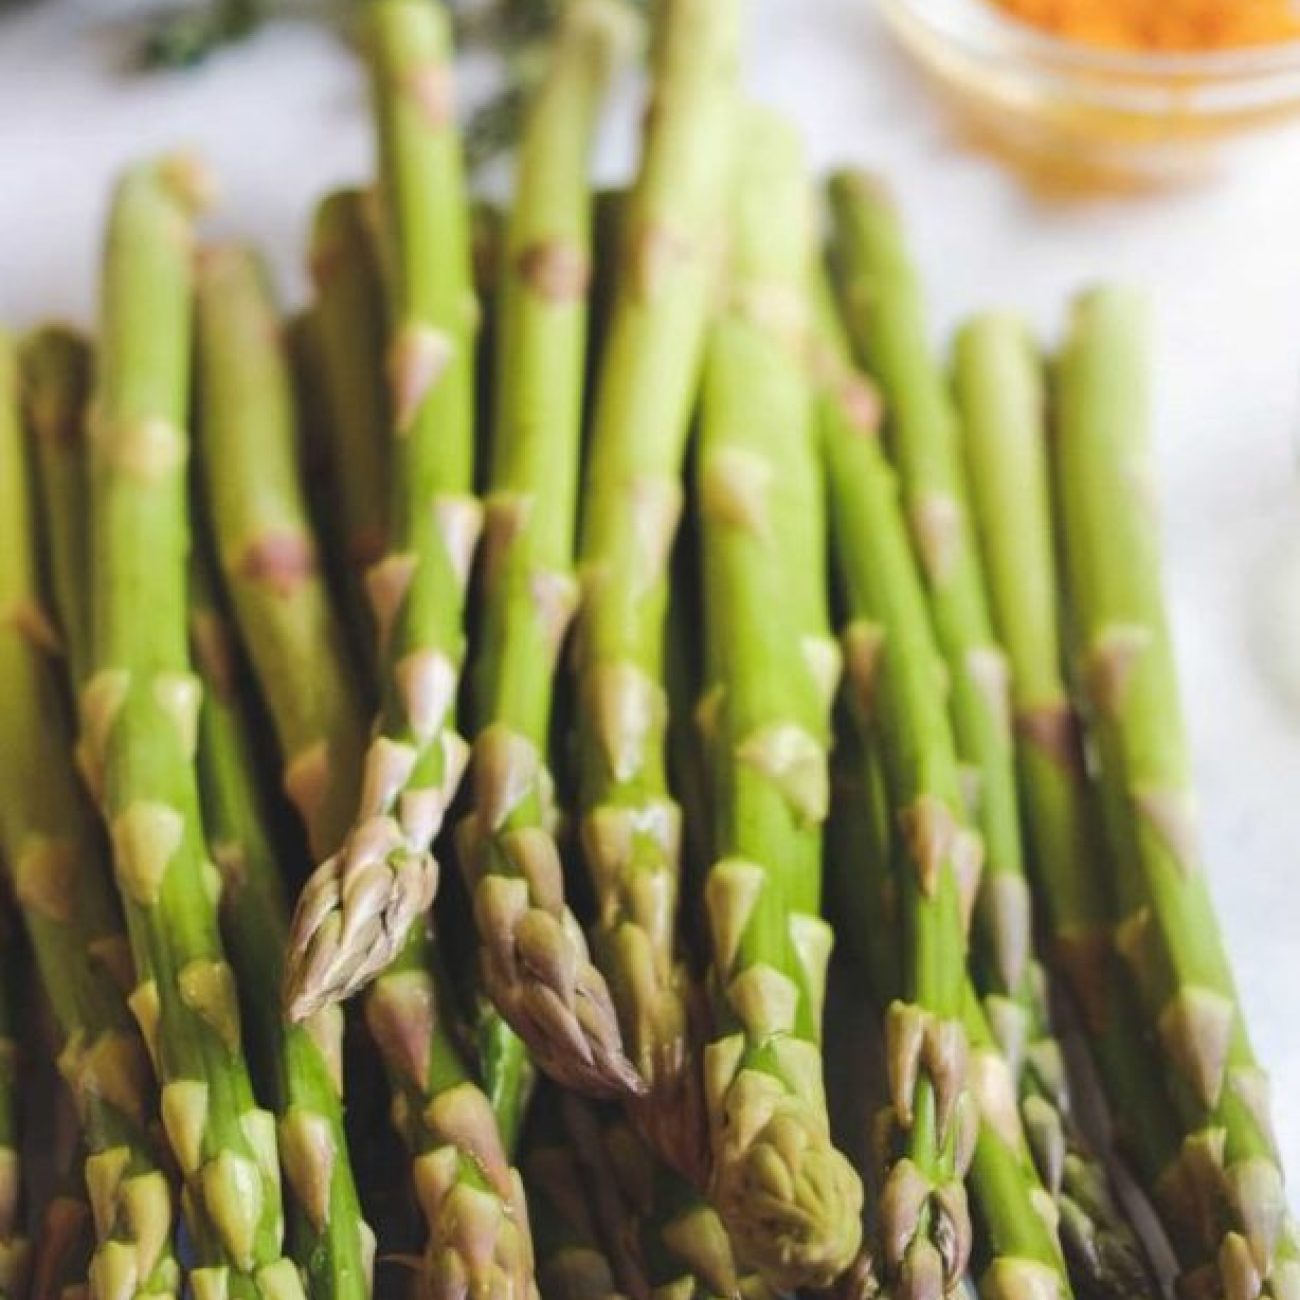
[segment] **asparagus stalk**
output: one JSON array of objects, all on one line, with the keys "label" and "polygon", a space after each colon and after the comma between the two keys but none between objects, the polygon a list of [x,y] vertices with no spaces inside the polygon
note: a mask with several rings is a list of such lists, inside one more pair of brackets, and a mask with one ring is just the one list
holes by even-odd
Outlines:
[{"label": "asparagus stalk", "polygon": [[590,258],[590,197],[585,178],[592,135],[627,18],[607,0],[577,0],[567,9],[548,74],[525,129],[500,305],[495,434],[486,517],[482,640],[472,678],[477,732],[472,749],[473,808],[457,829],[459,855],[469,883],[481,940],[485,988],[508,1023],[524,1038],[542,1069],[566,1085],[603,1095],[635,1093],[642,1084],[622,1052],[616,1016],[603,978],[592,965],[582,931],[566,904],[555,832],[554,783],[547,766],[555,662],[578,598],[573,560]]},{"label": "asparagus stalk", "polygon": [[1062,524],[1071,627],[1114,836],[1121,917],[1116,941],[1145,1002],[1184,1139],[1177,1166],[1182,1186],[1217,1264],[1217,1286],[1226,1296],[1286,1295],[1300,1283],[1300,1253],[1290,1221],[1268,1113],[1266,1078],[1252,1051],[1200,861],[1191,807],[1190,766],[1160,579],[1159,541],[1151,512],[1144,304],[1132,291],[1107,286],[1079,299],[1059,370],[1059,428],[1054,469]]},{"label": "asparagus stalk", "polygon": [[367,668],[373,671],[374,644],[372,615],[364,593],[364,573],[386,550],[390,413],[384,366],[385,308],[372,196],[354,189],[332,192],[318,206],[312,226],[310,264],[316,296],[312,317],[312,336],[320,358],[319,380],[322,393],[330,473],[347,578],[348,622],[364,633],[359,639]]},{"label": "asparagus stalk", "polygon": [[[1102,872],[1101,849],[1088,799],[1079,728],[1064,684],[1057,574],[1049,502],[1045,385],[1037,350],[1022,322],[991,313],[971,321],[959,334],[955,354],[955,389],[962,418],[968,480],[996,629],[1009,660],[1019,783],[1035,883],[1046,905],[1054,955],[1083,1014],[1103,1076],[1120,1103],[1114,1110],[1129,1149],[1139,1148],[1135,1166],[1156,1195],[1178,1142],[1152,1052],[1133,1016],[1110,939],[1110,904]],[[1059,1051],[1042,1039],[1023,1058],[1020,1088],[1024,1117],[1041,1150],[1039,1165],[1062,1209],[1062,1240],[1081,1291],[1098,1296],[1151,1292],[1150,1270],[1137,1237],[1110,1194],[1104,1167],[1091,1151],[1068,1112],[1068,1096],[1049,1081],[1059,1074]]]},{"label": "asparagus stalk", "polygon": [[665,0],[655,34],[653,108],[641,171],[621,217],[623,273],[615,290],[596,383],[580,550],[584,589],[576,647],[580,761],[579,819],[583,849],[597,897],[594,954],[610,986],[632,1063],[650,1088],[642,1119],[666,1156],[688,1171],[700,1171],[700,1108],[692,1103],[687,1020],[675,946],[681,816],[667,789],[663,647],[668,593],[668,560],[682,505],[681,479],[686,441],[702,365],[707,322],[718,280],[736,111],[740,0]]},{"label": "asparagus stalk", "polygon": [[[17,1019],[19,1000],[17,955],[19,944],[14,922],[6,902],[0,898],[0,1299],[20,1300],[27,1294],[31,1250],[22,1225],[23,1173],[20,1157],[20,1094],[18,1074],[19,1049]],[[13,362],[9,341],[0,337],[0,380],[4,381],[7,403],[12,408]],[[16,410],[10,409],[0,414],[0,418],[17,430]]]},{"label": "asparagus stalk", "polygon": [[831,180],[831,198],[836,220],[836,249],[848,319],[859,356],[876,377],[889,408],[891,452],[898,467],[907,521],[920,564],[937,641],[950,677],[950,707],[966,797],[984,841],[985,859],[973,927],[972,958],[987,1014],[1005,1045],[1024,1040],[1047,1016],[1034,997],[1032,907],[1023,858],[1008,699],[1008,673],[1005,658],[994,637],[986,592],[969,520],[956,415],[943,373],[930,355],[919,286],[905,249],[897,214],[876,180],[849,172]]},{"label": "asparagus stalk", "polygon": [[730,307],[714,327],[705,373],[696,491],[702,525],[708,694],[705,711],[714,820],[714,857],[704,888],[712,945],[715,1034],[705,1051],[704,1072],[712,1151],[711,1195],[739,1251],[773,1287],[827,1286],[847,1267],[860,1245],[862,1188],[855,1172],[831,1144],[822,1076],[820,1023],[832,934],[819,916],[821,824],[828,800],[825,657],[811,653],[798,587],[820,568],[825,537],[807,522],[819,518],[812,393],[790,331],[800,332],[814,251],[812,208],[798,140],[784,123],[756,113],[748,124],[730,235],[733,264]]},{"label": "asparagus stalk", "polygon": [[510,1026],[480,990],[475,1000],[474,1045],[482,1087],[496,1120],[506,1154],[513,1155],[518,1145],[526,1113],[537,1079],[537,1070],[525,1043]]},{"label": "asparagus stalk", "polygon": [[434,1300],[457,1300],[465,1296],[499,1296],[507,1300],[523,1300],[534,1293],[532,1244],[522,1182],[511,1164],[491,1103],[475,1080],[455,1038],[453,1001],[431,937],[421,924],[413,927],[396,961],[373,982],[365,997],[366,1023],[382,1055],[394,1092],[394,1119],[412,1154],[415,1191],[429,1230],[422,1275],[423,1294]]},{"label": "asparagus stalk", "polygon": [[[505,273],[507,234],[507,214],[499,204],[476,198],[470,209],[470,252],[473,287],[481,308],[476,350],[475,383],[476,425],[479,430],[494,429],[499,421],[495,407],[496,372],[499,368],[500,301]],[[490,456],[482,456],[476,465],[475,491],[486,491]],[[515,190],[519,190],[519,177],[517,173]]]},{"label": "asparagus stalk", "polygon": [[300,1025],[283,1021],[278,1001],[265,993],[280,986],[288,927],[288,911],[283,880],[258,783],[258,759],[239,695],[250,688],[236,642],[205,573],[198,573],[191,586],[191,636],[196,667],[205,690],[200,717],[198,759],[209,849],[222,877],[222,926],[240,988],[249,1055],[269,1080],[268,1092],[277,1117],[280,1159],[290,1189],[290,1250],[313,1297],[360,1300],[370,1294],[375,1238],[362,1218],[343,1126],[342,1087],[342,1012],[330,1007]]},{"label": "asparagus stalk", "polygon": [[135,166],[119,182],[111,216],[103,285],[101,346],[91,467],[93,672],[82,695],[83,765],[108,825],[139,983],[131,996],[162,1082],[161,1108],[166,1133],[181,1170],[200,1263],[191,1276],[197,1296],[284,1297],[302,1294],[296,1269],[281,1253],[282,1220],[274,1118],[256,1106],[242,1052],[234,979],[219,938],[214,873],[207,864],[194,760],[201,691],[189,668],[185,615],[187,522],[185,477],[193,254],[190,218],[202,191],[202,176],[191,161],[175,159]]},{"label": "asparagus stalk", "polygon": [[352,679],[343,632],[331,609],[298,474],[292,379],[263,268],[249,251],[229,244],[203,250],[197,268],[197,342],[200,479],[220,569],[244,643],[264,691],[283,762],[283,785],[306,827],[312,850],[319,857],[338,847],[352,819],[365,741],[364,714]]},{"label": "asparagus stalk", "polygon": [[[18,432],[11,352],[0,348],[0,492],[0,606],[12,612],[0,632],[0,687],[8,701],[0,716],[0,849],[62,1041],[58,1064],[76,1104],[87,1147],[85,1177],[95,1217],[97,1247],[90,1277],[100,1293],[117,1296],[175,1295],[180,1288],[179,1270],[171,1248],[174,1213],[172,1191],[149,1132],[157,1119],[157,1098],[145,1043],[127,1004],[136,977],[96,823],[74,768],[66,692],[50,659],[51,625],[40,604],[26,446]],[[59,592],[84,598],[86,554],[75,543],[85,512],[86,477],[70,460],[41,482],[47,504],[48,551],[63,558]],[[89,620],[76,608],[60,611],[65,628],[86,627]],[[66,644],[71,662],[86,662],[88,650],[69,635]],[[42,472],[51,469],[52,457],[41,457]],[[148,995],[137,1004],[148,1015]]]},{"label": "asparagus stalk", "polygon": [[[892,1098],[895,1156],[886,1177],[880,1213],[885,1276],[909,1296],[947,1293],[959,1285],[970,1250],[970,1226],[962,1187],[968,1046],[964,1024],[964,897],[973,894],[981,853],[979,837],[967,829],[955,743],[945,704],[943,663],[929,622],[925,591],[913,559],[893,477],[875,435],[879,408],[871,388],[849,368],[829,307],[824,302],[816,369],[821,374],[823,435],[830,490],[833,548],[847,619],[842,636],[858,726],[878,736],[882,778],[899,860],[896,877],[902,965],[888,989],[895,990],[886,1019],[886,1051]],[[1038,1274],[1037,1263],[1029,1263],[1025,1285]]]},{"label": "asparagus stalk", "polygon": [[382,703],[365,765],[358,817],[342,848],[317,869],[300,900],[294,922],[285,993],[289,1013],[297,1019],[360,988],[389,964],[435,893],[437,868],[429,849],[464,771],[469,749],[454,729],[455,699],[462,656],[464,594],[482,513],[472,492],[474,433],[474,339],[479,312],[471,284],[467,205],[454,112],[447,14],[422,0],[380,0],[370,8],[370,43],[381,152],[381,197],[386,227],[392,315],[387,356],[393,435],[387,550],[367,576],[379,636]]},{"label": "asparagus stalk", "polygon": [[[58,520],[58,526],[46,526],[47,557],[51,595],[71,682],[79,687],[87,678],[90,641],[90,605],[84,594],[88,548],[89,519],[84,508],[87,497],[86,417],[93,372],[92,351],[86,338],[68,327],[53,325],[39,329],[22,341],[19,355],[26,424],[35,441],[42,514],[46,521]],[[66,510],[63,503],[76,503],[75,508]]]}]

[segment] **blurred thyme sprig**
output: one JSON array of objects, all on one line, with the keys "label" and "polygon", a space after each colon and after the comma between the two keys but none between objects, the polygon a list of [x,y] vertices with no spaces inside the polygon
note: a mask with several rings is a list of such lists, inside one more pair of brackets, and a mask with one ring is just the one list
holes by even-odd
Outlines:
[{"label": "blurred thyme sprig", "polygon": [[[544,61],[538,57],[556,23],[565,0],[448,0],[455,24],[458,49],[486,52],[499,58],[504,65],[501,89],[471,113],[464,132],[470,167],[479,166],[510,146],[517,136],[521,114],[540,73]],[[222,47],[243,39],[271,16],[310,17],[347,31],[365,0],[209,0],[204,4],[162,14],[154,23],[143,44],[143,61],[147,67],[182,68],[197,64]],[[650,0],[625,0],[635,8],[646,8]]]}]

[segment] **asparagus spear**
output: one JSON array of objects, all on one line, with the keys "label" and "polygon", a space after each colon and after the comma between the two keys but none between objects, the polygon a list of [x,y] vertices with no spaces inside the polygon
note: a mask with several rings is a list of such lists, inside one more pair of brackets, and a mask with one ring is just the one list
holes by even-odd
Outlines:
[{"label": "asparagus spear", "polygon": [[598,899],[594,951],[611,989],[632,1062],[651,1090],[642,1118],[667,1156],[689,1171],[700,1166],[699,1108],[691,1104],[687,1023],[675,948],[681,813],[667,791],[663,643],[668,588],[667,563],[682,504],[681,472],[720,259],[735,117],[741,0],[665,0],[655,33],[653,107],[641,170],[621,219],[623,274],[615,290],[596,383],[580,551],[584,588],[576,648],[580,759],[579,813],[583,849]]},{"label": "asparagus spear", "polygon": [[[19,1002],[17,953],[19,945],[14,922],[6,901],[0,898],[0,1299],[19,1300],[26,1295],[30,1268],[30,1247],[22,1222],[23,1181],[20,1154],[17,1011]],[[0,377],[6,389],[5,398],[12,409],[13,363],[9,341],[0,337]],[[0,418],[17,430],[16,410],[10,409],[0,414]]]},{"label": "asparagus spear", "polygon": [[[126,1003],[136,977],[100,838],[72,761],[72,733],[65,691],[48,655],[54,640],[38,594],[35,529],[28,494],[29,468],[18,428],[11,354],[7,345],[0,349],[0,492],[0,606],[12,612],[0,632],[0,687],[8,702],[0,715],[0,849],[62,1041],[58,1065],[76,1103],[88,1151],[85,1173],[99,1241],[90,1276],[103,1295],[176,1295],[180,1272],[171,1249],[174,1211],[169,1180],[162,1170],[150,1131],[157,1118],[157,1100],[144,1041]],[[64,557],[60,593],[83,595],[86,553],[76,556],[86,477],[69,462],[43,483],[50,553]],[[86,628],[89,621],[79,609],[59,610],[65,628]],[[67,638],[70,661],[86,662],[87,648]],[[136,1004],[148,1015],[148,994]],[[41,470],[49,470],[52,457],[41,457]]]},{"label": "asparagus spear", "polygon": [[266,993],[280,985],[289,923],[283,880],[258,783],[258,759],[239,695],[251,687],[233,634],[205,573],[199,572],[191,585],[191,636],[196,667],[204,688],[198,754],[205,822],[211,854],[223,878],[221,923],[240,988],[249,1055],[266,1077],[277,1120],[280,1158],[290,1191],[290,1249],[313,1297],[362,1298],[370,1294],[375,1238],[362,1219],[342,1122],[342,1012],[330,1007],[300,1025],[285,1024],[277,1000]]},{"label": "asparagus spear", "polygon": [[116,874],[140,982],[132,996],[162,1082],[161,1115],[182,1175],[200,1263],[192,1275],[197,1296],[264,1297],[301,1295],[297,1272],[281,1254],[282,1215],[273,1117],[256,1106],[241,1049],[238,1004],[218,931],[214,875],[206,859],[194,760],[201,689],[190,672],[185,619],[187,524],[185,475],[192,281],[191,215],[202,191],[202,175],[190,160],[173,159],[132,167],[119,182],[111,215],[103,284],[101,346],[91,467],[93,671],[82,696],[83,764],[112,836]]},{"label": "asparagus spear", "polygon": [[[1178,1142],[1153,1056],[1132,1016],[1124,1010],[1131,1005],[1109,941],[1109,910],[1099,843],[1088,801],[1079,731],[1063,681],[1056,571],[1049,503],[1045,386],[1034,342],[1022,322],[991,313],[971,321],[959,334],[955,354],[955,387],[963,424],[968,480],[997,634],[1009,657],[1019,783],[1035,880],[1046,904],[1055,955],[1082,1010],[1104,1076],[1119,1104],[1114,1115],[1138,1150],[1137,1168],[1156,1194]],[[1050,1052],[1043,1071],[1031,1046],[1023,1060],[1021,1092],[1024,1117],[1043,1148],[1039,1169],[1055,1171],[1063,1242],[1080,1289],[1097,1296],[1151,1292],[1150,1272],[1137,1237],[1110,1195],[1104,1168],[1087,1146],[1068,1112],[1068,1097],[1049,1082],[1058,1072],[1059,1051]]]},{"label": "asparagus spear", "polygon": [[[61,640],[72,684],[84,684],[88,670],[90,604],[84,594],[88,546],[89,519],[84,507],[87,496],[86,414],[93,374],[91,346],[81,334],[67,327],[52,325],[39,329],[22,341],[19,355],[26,422],[35,442],[42,513],[48,522],[58,515],[58,526],[46,527],[47,558],[52,601],[60,626]],[[76,503],[73,509],[64,509],[64,503]]]},{"label": "asparagus spear", "polygon": [[379,634],[383,702],[367,756],[358,817],[342,848],[317,869],[298,903],[286,976],[286,1006],[296,1019],[357,990],[390,963],[435,892],[437,867],[429,851],[464,769],[469,750],[454,728],[455,698],[463,651],[463,597],[482,515],[472,492],[474,347],[478,308],[472,291],[466,199],[454,112],[447,15],[423,0],[378,0],[369,13],[372,66],[381,151],[381,174],[392,313],[387,358],[392,407],[392,475],[387,552],[367,576]]},{"label": "asparagus spear", "polygon": [[830,490],[834,556],[848,616],[842,637],[858,723],[879,735],[880,764],[898,850],[898,922],[905,936],[886,1024],[886,1047],[897,1152],[885,1181],[880,1214],[885,1275],[910,1295],[946,1294],[959,1284],[970,1249],[970,1227],[961,1183],[968,1044],[963,1023],[964,970],[963,895],[973,891],[980,858],[979,837],[966,828],[957,756],[945,705],[944,670],[928,617],[924,588],[910,552],[895,482],[875,435],[878,408],[871,388],[849,368],[828,306],[823,302],[816,370],[821,374],[823,434]]},{"label": "asparagus spear", "polygon": [[218,560],[242,638],[263,688],[283,760],[283,785],[305,825],[313,852],[319,857],[337,848],[351,821],[365,740],[364,715],[352,677],[343,632],[331,609],[298,477],[292,380],[262,265],[248,250],[228,245],[204,249],[197,268],[197,343],[200,479]]},{"label": "asparagus spear", "polygon": [[812,211],[798,140],[783,122],[755,114],[748,124],[731,229],[732,273],[730,308],[714,327],[705,373],[696,491],[702,525],[708,698],[706,709],[715,856],[704,888],[712,942],[715,1035],[705,1050],[704,1071],[712,1150],[711,1195],[740,1253],[775,1287],[826,1286],[849,1264],[859,1246],[862,1190],[858,1177],[830,1142],[819,1041],[825,974],[833,936],[819,917],[821,827],[828,803],[826,702],[820,655],[809,656],[798,584],[820,568],[825,538],[806,521],[819,518],[812,394],[788,332],[801,329],[814,249]]},{"label": "asparagus spear", "polygon": [[364,594],[364,571],[384,553],[386,544],[390,413],[384,366],[385,309],[376,235],[373,197],[355,189],[332,192],[318,206],[312,228],[310,262],[316,297],[312,320],[313,343],[318,347],[329,464],[347,573],[349,623],[362,631],[363,662],[373,671],[374,643],[371,613]]},{"label": "asparagus spear", "polygon": [[1079,298],[1060,363],[1055,473],[1064,542],[1071,625],[1114,836],[1121,920],[1116,941],[1135,978],[1160,1047],[1166,1080],[1184,1136],[1178,1167],[1218,1267],[1218,1286],[1228,1297],[1289,1294],[1300,1282],[1300,1251],[1290,1222],[1268,1114],[1266,1078],[1253,1054],[1200,861],[1191,809],[1190,766],[1161,586],[1159,545],[1149,497],[1147,380],[1144,303],[1129,290],[1105,286]]},{"label": "asparagus spear", "polygon": [[429,1229],[422,1276],[423,1293],[435,1300],[457,1300],[465,1296],[499,1296],[506,1300],[523,1300],[533,1294],[533,1254],[522,1183],[511,1165],[491,1103],[473,1078],[453,1031],[453,1000],[430,935],[421,924],[413,927],[396,961],[373,982],[365,997],[366,1022],[384,1060],[394,1091],[394,1118],[412,1154],[416,1195]]},{"label": "asparagus spear", "polygon": [[472,678],[477,732],[472,749],[473,809],[458,827],[458,852],[470,886],[481,941],[485,990],[546,1072],[567,1085],[604,1095],[637,1092],[641,1082],[622,1052],[616,1016],[604,980],[592,965],[581,929],[566,904],[554,830],[553,781],[546,763],[555,662],[578,597],[573,561],[590,252],[590,198],[585,179],[592,134],[627,18],[607,0],[576,0],[566,11],[550,67],[525,131],[500,304],[495,436],[486,517],[482,640]]},{"label": "asparagus spear", "polygon": [[1023,858],[1007,691],[1007,664],[994,636],[983,579],[969,521],[956,415],[944,376],[929,351],[920,291],[891,202],[874,179],[849,172],[831,180],[831,197],[836,223],[836,252],[849,325],[859,355],[879,382],[889,409],[890,448],[899,472],[907,521],[920,564],[937,641],[951,680],[950,707],[965,792],[986,851],[973,928],[972,959],[988,1017],[1005,1045],[1024,1040],[1047,1016],[1034,999],[1032,907]]}]

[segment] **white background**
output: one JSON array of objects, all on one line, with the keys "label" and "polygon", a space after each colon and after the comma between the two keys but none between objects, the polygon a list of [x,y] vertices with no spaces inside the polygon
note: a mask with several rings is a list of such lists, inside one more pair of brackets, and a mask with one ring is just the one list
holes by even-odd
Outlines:
[{"label": "white background", "polygon": [[[1163,196],[1083,199],[1046,195],[966,146],[953,123],[891,43],[866,0],[751,0],[749,83],[757,95],[789,111],[802,125],[819,168],[850,160],[882,169],[900,197],[933,304],[937,344],[962,314],[993,303],[1017,306],[1054,337],[1069,293],[1100,276],[1123,276],[1148,285],[1159,317],[1159,477],[1168,546],[1168,576],[1201,799],[1209,871],[1261,1055],[1273,1073],[1281,1148],[1292,1173],[1300,1178],[1300,499],[1295,460],[1300,418],[1300,133],[1251,141],[1214,184]],[[288,299],[299,296],[302,236],[312,201],[327,187],[367,176],[370,154],[363,85],[350,53],[322,29],[283,23],[199,70],[142,78],[126,71],[131,41],[105,3],[48,0],[0,20],[0,318],[22,326],[54,313],[89,319],[100,228],[110,178],[130,157],[183,143],[199,146],[219,171],[225,198],[213,226],[258,240],[272,256]],[[625,123],[606,143],[614,175],[629,136]]]}]

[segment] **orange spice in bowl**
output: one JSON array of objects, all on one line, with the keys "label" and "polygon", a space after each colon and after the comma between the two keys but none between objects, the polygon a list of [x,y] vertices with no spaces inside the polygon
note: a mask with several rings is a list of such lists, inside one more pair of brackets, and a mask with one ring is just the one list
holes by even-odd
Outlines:
[{"label": "orange spice in bowl", "polygon": [[1292,0],[995,0],[1010,15],[1064,39],[1107,48],[1171,52],[1223,50],[1300,39],[1300,7]]},{"label": "orange spice in bowl", "polygon": [[1179,183],[1212,175],[1228,141],[1248,128],[1271,126],[1300,115],[1300,0],[875,0],[894,33],[943,91],[963,136],[975,146],[990,148],[1027,173],[1033,183],[1060,189]]}]

